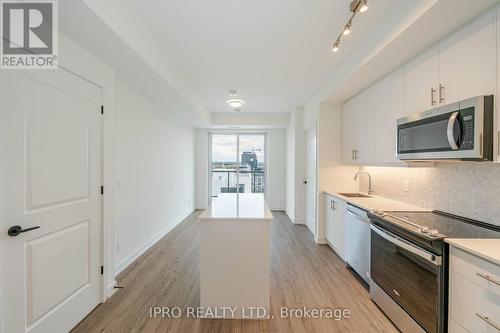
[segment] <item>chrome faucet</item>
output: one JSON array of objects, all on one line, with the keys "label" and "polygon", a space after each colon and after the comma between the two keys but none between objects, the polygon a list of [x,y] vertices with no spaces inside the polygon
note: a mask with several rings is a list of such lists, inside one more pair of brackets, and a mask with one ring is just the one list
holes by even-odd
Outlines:
[{"label": "chrome faucet", "polygon": [[370,174],[368,172],[361,170],[355,174],[354,178],[355,182],[360,174],[364,174],[364,175],[368,176],[369,183],[368,190],[368,194],[370,195],[374,193],[372,187],[372,183]]}]

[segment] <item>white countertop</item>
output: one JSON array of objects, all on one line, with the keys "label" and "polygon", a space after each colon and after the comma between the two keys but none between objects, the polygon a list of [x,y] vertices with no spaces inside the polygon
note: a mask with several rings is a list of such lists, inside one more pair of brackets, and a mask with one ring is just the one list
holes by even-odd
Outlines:
[{"label": "white countertop", "polygon": [[198,218],[200,221],[215,220],[272,220],[273,216],[262,193],[224,193],[212,200],[211,206],[202,213]]},{"label": "white countertop", "polygon": [[451,245],[489,261],[497,265],[500,265],[500,239],[468,239],[448,238],[444,240]]},{"label": "white countertop", "polygon": [[338,198],[346,202],[354,205],[358,207],[367,211],[379,210],[388,211],[432,211],[432,209],[420,207],[400,202],[395,200],[389,199],[374,195],[370,195],[371,198],[354,198],[342,196],[338,192],[334,191],[323,191],[325,193]]}]

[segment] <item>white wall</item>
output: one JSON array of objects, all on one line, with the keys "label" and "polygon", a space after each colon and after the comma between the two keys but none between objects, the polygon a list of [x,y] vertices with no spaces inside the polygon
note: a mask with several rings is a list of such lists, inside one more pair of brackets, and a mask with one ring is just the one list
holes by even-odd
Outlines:
[{"label": "white wall", "polygon": [[286,187],[286,208],[285,210],[289,218],[293,221],[295,217],[295,154],[295,112],[292,112],[290,118],[290,123],[287,129],[286,136],[287,134],[287,142],[286,146],[287,152]]},{"label": "white wall", "polygon": [[208,181],[209,181],[207,168],[208,164],[208,129],[195,129],[195,209],[204,209],[208,208]]},{"label": "white wall", "polygon": [[286,148],[287,134],[286,129],[277,129],[268,131],[268,154],[269,162],[268,173],[269,171],[268,180],[268,203],[271,210],[285,210],[286,206],[286,169],[287,163]]},{"label": "white wall", "polygon": [[116,270],[118,273],[146,249],[193,211],[194,199],[194,131],[192,127],[171,117],[167,111],[159,108],[121,83],[117,83],[116,100],[116,164],[117,168],[116,215],[116,240],[117,244],[116,263]]},{"label": "white wall", "polygon": [[294,224],[305,224],[305,187],[302,182],[305,178],[305,163],[306,159],[305,138],[305,132],[303,129],[303,113],[302,108],[298,108],[290,113],[290,124],[287,130],[287,165],[286,172],[287,178],[286,182],[287,186],[286,193],[286,210],[287,214]]},{"label": "white wall", "polygon": [[342,149],[341,134],[342,114],[340,105],[321,104],[318,119],[318,174],[318,233],[317,238],[318,242],[325,242],[325,225],[323,191],[328,190],[339,192],[354,192],[358,191],[359,183],[353,179],[359,167],[342,165],[341,154]]},{"label": "white wall", "polygon": [[211,113],[211,125],[214,127],[219,127],[236,126],[244,128],[262,129],[263,128],[284,128],[288,126],[289,122],[289,113],[242,113],[227,112],[223,113]]}]

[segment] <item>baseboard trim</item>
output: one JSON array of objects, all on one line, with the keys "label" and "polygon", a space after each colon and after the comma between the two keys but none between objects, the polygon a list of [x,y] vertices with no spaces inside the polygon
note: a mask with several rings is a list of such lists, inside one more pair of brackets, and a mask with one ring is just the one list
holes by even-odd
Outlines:
[{"label": "baseboard trim", "polygon": [[292,222],[295,224],[299,225],[303,225],[307,226],[306,221],[302,219],[296,219]]},{"label": "baseboard trim", "polygon": [[107,286],[107,291],[106,295],[108,300],[118,289],[114,288],[116,287],[116,280],[112,280],[114,281]]},{"label": "baseboard trim", "polygon": [[115,266],[115,277],[117,276],[138,258],[143,254],[163,237],[180,223],[184,220],[196,210],[192,210],[183,216],[179,218],[172,224],[168,226],[162,230],[155,236],[148,241],[142,246],[135,251]]},{"label": "baseboard trim", "polygon": [[324,238],[318,238],[320,239],[315,239],[316,244],[325,245],[327,245],[328,244],[329,246],[329,242]]}]

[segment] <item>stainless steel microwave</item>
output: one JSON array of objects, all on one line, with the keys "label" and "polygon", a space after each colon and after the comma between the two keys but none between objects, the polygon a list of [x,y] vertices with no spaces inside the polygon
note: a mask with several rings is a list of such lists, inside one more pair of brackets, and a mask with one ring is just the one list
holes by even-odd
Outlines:
[{"label": "stainless steel microwave", "polygon": [[485,161],[493,159],[493,95],[489,96],[479,96],[402,118],[397,121],[397,157],[401,160],[447,160],[451,159]]}]

